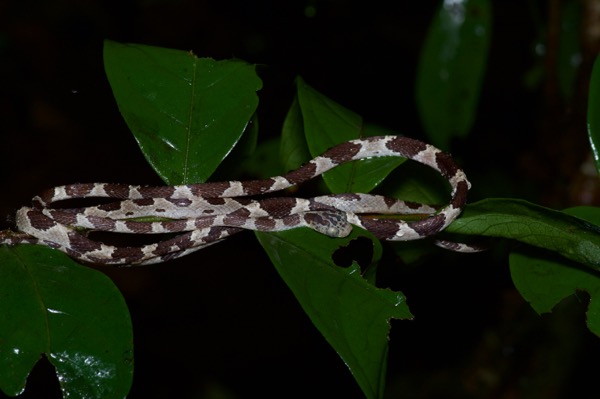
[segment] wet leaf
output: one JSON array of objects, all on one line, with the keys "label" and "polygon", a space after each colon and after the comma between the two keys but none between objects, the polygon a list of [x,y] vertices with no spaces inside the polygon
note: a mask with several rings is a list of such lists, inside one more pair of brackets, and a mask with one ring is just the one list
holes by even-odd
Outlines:
[{"label": "wet leaf", "polygon": [[208,58],[199,58],[189,52],[134,44],[122,44],[106,40],[104,48],[105,69],[117,103],[122,114],[149,163],[167,184],[183,184],[203,182],[212,174],[238,141],[256,110],[258,99],[256,92],[262,85],[253,65],[237,60],[216,61]]},{"label": "wet leaf", "polygon": [[303,229],[271,234],[257,233],[258,238],[281,276],[290,288],[307,314],[315,325],[348,366],[354,377],[368,398],[381,398],[383,394],[387,364],[389,324],[389,319],[408,319],[412,317],[402,293],[375,287],[361,275],[361,269],[355,261],[348,269],[337,266],[332,262],[332,254],[341,247],[347,245],[357,237],[366,235],[373,243],[374,252],[372,263],[377,262],[381,254],[380,243],[367,233],[355,228],[350,237],[343,239],[332,239],[308,229]]},{"label": "wet leaf", "polygon": [[64,398],[117,399],[125,398],[131,385],[133,370],[133,353],[131,323],[126,305],[120,293],[108,277],[98,271],[79,265],[60,252],[42,246],[23,245],[12,248],[0,245],[0,371],[0,389],[10,396],[18,395],[23,391],[26,379],[32,368],[43,354],[55,368]]},{"label": "wet leaf", "polygon": [[421,120],[430,141],[441,149],[448,150],[452,138],[466,136],[474,123],[479,95],[487,61],[491,30],[491,6],[489,0],[442,1],[430,26],[422,49],[418,67],[416,86],[416,95],[417,105]]},{"label": "wet leaf", "polygon": [[[510,253],[510,270],[515,285],[521,294],[539,314],[549,312],[561,301],[579,291],[585,291],[591,296],[587,313],[587,323],[589,330],[600,337],[600,273],[583,267],[571,261],[553,256],[551,252],[530,248],[522,248]],[[580,217],[591,223],[600,224],[600,208],[580,207],[564,211],[569,214]]]}]

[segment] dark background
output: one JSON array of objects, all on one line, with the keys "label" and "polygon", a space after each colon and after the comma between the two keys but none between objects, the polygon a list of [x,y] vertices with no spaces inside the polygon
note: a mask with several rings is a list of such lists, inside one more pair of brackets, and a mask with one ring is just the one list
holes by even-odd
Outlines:
[{"label": "dark background", "polygon": [[[258,64],[264,84],[259,111],[261,138],[277,135],[293,96],[293,79],[298,75],[318,90],[373,122],[425,140],[414,103],[414,85],[419,51],[438,0],[412,2],[317,0],[134,1],[0,0],[0,92],[1,228],[10,227],[10,215],[43,188],[74,182],[110,181],[137,184],[161,184],[142,156],[119,113],[103,71],[102,44],[104,39],[191,50],[197,55],[222,59],[234,57]],[[177,398],[359,398],[363,396],[344,364],[314,328],[249,232],[180,260],[136,270],[104,269],[124,292],[134,320],[136,374],[130,398],[172,397]],[[583,309],[587,298],[583,294],[562,306],[551,316],[538,317],[513,289],[504,252],[498,251],[466,257],[437,253],[421,265],[403,265],[387,254],[384,285],[404,291],[416,320],[392,322],[388,398],[441,398],[592,397],[599,366],[586,363],[600,354],[598,339],[585,331]],[[544,42],[537,22],[550,20],[553,1],[495,1],[491,50],[476,124],[468,140],[454,142],[452,149],[474,183],[473,200],[489,196],[517,196],[560,208],[585,202],[577,173],[587,154],[583,100],[567,104],[554,97],[551,82],[527,87],[524,76],[544,59],[535,56],[534,45]],[[30,377],[25,397],[61,397],[49,363],[41,361]],[[314,6],[314,17],[306,14]]]}]

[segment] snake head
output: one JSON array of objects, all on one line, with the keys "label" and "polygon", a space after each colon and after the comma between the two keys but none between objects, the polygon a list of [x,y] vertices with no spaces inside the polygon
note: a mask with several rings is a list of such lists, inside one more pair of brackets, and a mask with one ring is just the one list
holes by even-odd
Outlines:
[{"label": "snake head", "polygon": [[322,234],[332,237],[339,238],[348,236],[352,230],[352,226],[348,221],[345,213],[343,212],[325,210],[323,211],[308,211],[303,214],[304,221],[304,225]]}]

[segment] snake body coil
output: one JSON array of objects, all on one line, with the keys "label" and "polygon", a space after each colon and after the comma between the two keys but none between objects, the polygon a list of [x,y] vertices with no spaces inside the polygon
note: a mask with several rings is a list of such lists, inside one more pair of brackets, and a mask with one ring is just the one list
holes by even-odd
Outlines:
[{"label": "snake body coil", "polygon": [[[342,237],[349,234],[353,225],[359,226],[386,240],[414,240],[434,235],[446,228],[462,211],[470,185],[464,173],[449,155],[432,146],[410,138],[395,136],[380,136],[349,141],[335,146],[296,170],[283,175],[261,180],[217,182],[189,185],[152,187],[104,183],[76,184],[55,187],[35,197],[31,207],[23,207],[17,212],[16,221],[18,233],[0,235],[0,243],[13,244],[23,243],[42,244],[61,250],[76,259],[87,263],[120,265],[157,263],[185,255],[246,229],[264,231],[279,231],[305,226],[332,237]],[[353,193],[322,196],[308,199],[285,197],[258,199],[250,198],[286,189],[311,179],[341,164],[360,159],[387,156],[404,157],[426,165],[438,171],[451,185],[451,197],[449,203],[440,209],[375,195]],[[156,243],[134,247],[116,247],[90,239],[87,234],[92,231],[103,231],[140,234],[177,233],[174,237]],[[52,208],[53,203],[69,199],[94,197],[116,199],[108,204],[78,208]],[[428,216],[420,220],[408,222],[392,217],[399,214],[423,214]],[[446,242],[445,246],[457,251],[469,251],[468,246]]]}]

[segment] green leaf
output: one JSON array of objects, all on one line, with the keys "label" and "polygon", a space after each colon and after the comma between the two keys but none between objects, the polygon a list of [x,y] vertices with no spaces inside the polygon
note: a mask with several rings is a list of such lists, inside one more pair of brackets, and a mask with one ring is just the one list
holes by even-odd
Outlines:
[{"label": "green leaf", "polygon": [[64,397],[99,399],[125,398],[131,386],[133,367],[132,327],[127,308],[121,295],[108,277],[98,271],[79,265],[60,252],[42,246],[23,245],[12,248],[0,245],[0,371],[0,389],[10,396],[19,395],[24,389],[27,376],[42,354],[46,355],[56,371]]},{"label": "green leaf", "polygon": [[[368,398],[381,398],[384,390],[387,363],[389,322],[390,318],[407,319],[412,317],[402,293],[376,287],[363,278],[355,261],[348,269],[337,266],[332,262],[332,254],[342,246],[347,245],[353,240],[366,234],[355,228],[352,234],[344,239],[332,239],[308,229],[301,229],[271,234],[257,233],[258,238],[281,276],[293,292],[302,307],[315,325],[348,366],[354,377]],[[377,248],[378,241],[367,235],[374,244],[374,262],[376,262],[381,250]]]},{"label": "green leaf", "polygon": [[491,6],[489,0],[465,0],[452,2],[444,1],[440,6],[429,28],[419,61],[416,84],[416,95],[417,105],[421,120],[430,141],[435,145],[445,150],[449,148],[450,140],[455,137],[465,137],[471,129],[475,119],[478,100],[487,61],[491,30]]},{"label": "green leaf", "polygon": [[576,82],[576,78],[582,61],[580,33],[581,35],[581,21],[582,19],[580,2],[576,0],[568,0],[561,3],[560,22],[560,28],[557,65],[557,75],[559,87],[563,96],[568,100],[572,99],[574,93]]},{"label": "green leaf", "polygon": [[550,209],[521,200],[511,199],[488,199],[467,205],[461,217],[455,220],[445,231],[451,233],[506,238],[516,240],[537,247],[553,251],[567,258],[596,270],[600,270],[600,227],[566,213]]},{"label": "green leaf", "polygon": [[600,172],[600,55],[596,58],[590,80],[590,81],[587,116],[588,128],[588,134],[592,150],[596,165],[596,169]]},{"label": "green leaf", "polygon": [[278,153],[280,146],[280,138],[273,138],[259,143],[252,155],[245,159],[241,165],[241,169],[246,176],[255,176],[259,178],[268,178],[273,176],[280,175],[284,172],[279,159],[273,155]]},{"label": "green leaf", "polygon": [[[561,301],[579,291],[585,291],[589,293],[590,299],[587,315],[587,323],[589,330],[600,337],[600,273],[581,267],[577,264],[562,258],[557,257],[546,251],[530,248],[525,248],[510,253],[510,270],[515,285],[521,294],[539,314],[549,312]],[[600,208],[580,207],[567,210],[565,212],[582,218],[591,223],[600,224]]]},{"label": "green leaf", "polygon": [[[297,97],[303,123],[306,140],[312,157],[318,156],[328,149],[343,142],[367,136],[371,133],[377,134],[382,132],[375,127],[366,128],[361,117],[321,94],[297,77]],[[393,158],[388,157],[361,160],[339,166],[323,175],[324,181],[333,193],[359,192],[367,193],[379,184],[391,171],[405,160],[404,158]]]},{"label": "green leaf", "polygon": [[[211,177],[212,181],[229,180],[243,178],[247,178],[248,173],[243,164],[254,156],[258,147],[258,142],[259,124],[257,115],[255,113],[249,122],[243,135],[224,160],[218,167]],[[199,162],[201,162],[202,154],[197,152],[196,156]]]},{"label": "green leaf", "polygon": [[449,197],[449,190],[447,181],[437,172],[423,165],[413,162],[406,162],[390,174],[388,179],[384,181],[380,188],[382,192],[391,197],[413,202],[434,205],[440,205],[446,203]]},{"label": "green leaf", "polygon": [[263,85],[255,72],[254,66],[238,60],[217,61],[206,58],[199,58],[189,52],[134,44],[122,44],[105,40],[104,51],[105,69],[120,111],[135,137],[149,163],[167,184],[185,184],[203,182],[210,176],[231,150],[240,138],[257,107],[258,99],[256,92]]},{"label": "green leaf", "polygon": [[279,152],[285,172],[296,169],[311,158],[306,142],[301,110],[297,98],[295,98],[287,114],[283,124],[281,138],[280,150]]}]

